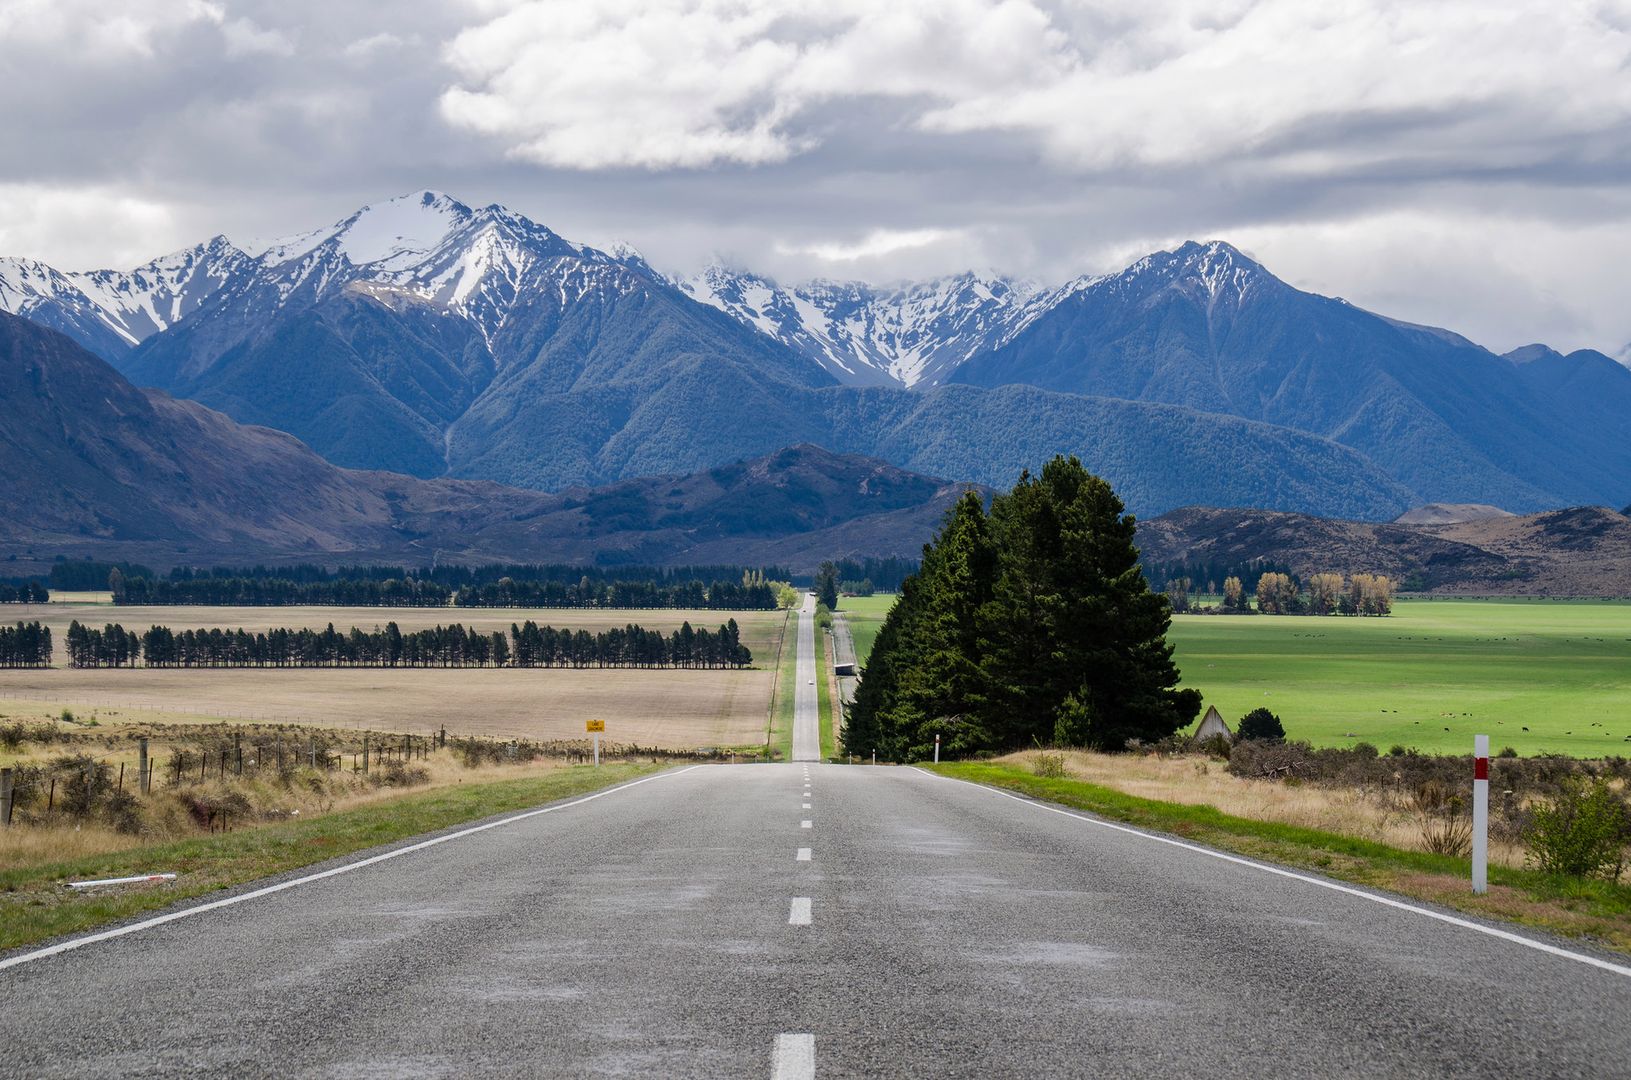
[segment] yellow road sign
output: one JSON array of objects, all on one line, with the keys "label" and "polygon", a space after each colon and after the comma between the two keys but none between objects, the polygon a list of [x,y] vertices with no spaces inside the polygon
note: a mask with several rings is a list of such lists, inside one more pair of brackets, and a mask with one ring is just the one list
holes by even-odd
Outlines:
[{"label": "yellow road sign", "polygon": [[586,723],[586,730],[588,733],[605,732],[605,720],[588,720]]}]

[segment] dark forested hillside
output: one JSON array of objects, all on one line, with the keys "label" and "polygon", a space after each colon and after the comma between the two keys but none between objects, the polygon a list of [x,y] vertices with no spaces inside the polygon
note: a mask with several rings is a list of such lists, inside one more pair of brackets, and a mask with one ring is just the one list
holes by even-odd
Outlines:
[{"label": "dark forested hillside", "polygon": [[91,572],[90,587],[105,587],[111,562],[159,567],[262,558],[301,564],[327,554],[335,563],[378,559],[418,566],[448,562],[534,562],[653,566],[686,564],[787,566],[799,573],[834,555],[913,555],[962,487],[896,469],[881,462],[804,446],[686,476],[663,476],[549,495],[491,484],[339,469],[284,433],[237,423],[204,407],[135,388],[99,359],[62,336],[22,319],[0,314],[0,551],[49,569],[53,555],[93,556],[107,564]]},{"label": "dark forested hillside", "polygon": [[[1154,254],[1122,273],[1088,285],[1059,301],[1004,345],[961,366],[952,379],[988,387],[1016,384],[1176,405],[1249,418],[1320,435],[1355,449],[1425,501],[1486,502],[1517,510],[1623,499],[1631,472],[1631,373],[1604,357],[1548,359],[1528,371],[1448,331],[1399,323],[1337,300],[1297,291],[1227,244],[1213,243]],[[1292,509],[1284,500],[1258,500],[1258,505]],[[1587,416],[1602,416],[1603,423],[1581,424]]]}]

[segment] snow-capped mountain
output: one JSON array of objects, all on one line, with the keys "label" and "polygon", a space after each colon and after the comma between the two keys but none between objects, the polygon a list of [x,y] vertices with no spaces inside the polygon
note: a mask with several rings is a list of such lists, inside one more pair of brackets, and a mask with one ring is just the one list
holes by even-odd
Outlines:
[{"label": "snow-capped mountain", "polygon": [[844,384],[925,387],[938,385],[951,370],[972,356],[1003,344],[1046,304],[1050,296],[1033,282],[969,273],[892,288],[878,288],[865,283],[817,280],[786,288],[765,277],[716,264],[677,284],[689,294],[815,360]]},{"label": "snow-capped mountain", "polygon": [[64,331],[106,358],[114,358],[199,308],[212,294],[250,272],[256,261],[220,235],[199,245],[161,257],[128,271],[109,270],[63,273],[35,260],[0,258],[0,309]]}]

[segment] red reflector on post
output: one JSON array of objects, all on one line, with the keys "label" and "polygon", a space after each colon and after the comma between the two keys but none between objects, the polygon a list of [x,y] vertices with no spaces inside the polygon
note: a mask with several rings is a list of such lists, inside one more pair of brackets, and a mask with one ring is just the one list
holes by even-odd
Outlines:
[{"label": "red reflector on post", "polygon": [[1489,762],[1487,758],[1475,758],[1475,780],[1489,780]]}]

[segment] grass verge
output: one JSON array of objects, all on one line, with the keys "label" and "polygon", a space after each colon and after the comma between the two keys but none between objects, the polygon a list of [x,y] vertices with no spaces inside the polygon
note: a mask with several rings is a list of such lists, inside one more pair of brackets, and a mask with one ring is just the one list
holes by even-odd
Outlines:
[{"label": "grass verge", "polygon": [[779,756],[779,761],[791,760],[794,701],[797,673],[797,626],[794,620],[798,617],[796,610],[789,610],[779,645],[780,662],[776,682],[770,729],[767,735],[767,743]]},{"label": "grass verge", "polygon": [[[553,769],[540,776],[446,787],[302,821],[276,824],[8,870],[0,873],[0,951],[91,929],[229,887],[477,819],[577,796],[659,770],[660,766],[623,764]],[[150,872],[175,872],[179,877],[172,883],[107,889],[97,894],[74,893],[63,884],[66,880],[126,876]]]},{"label": "grass verge", "polygon": [[1229,852],[1419,899],[1477,916],[1502,919],[1565,936],[1588,940],[1618,952],[1631,954],[1631,885],[1547,876],[1529,869],[1489,866],[1490,891],[1482,897],[1471,894],[1469,860],[1398,849],[1381,843],[1298,826],[1258,821],[1226,814],[1208,806],[1185,805],[1133,796],[1082,780],[1043,778],[1016,766],[987,763],[945,763],[922,766],[947,776],[1001,788],[1138,827],[1166,833]]},{"label": "grass verge", "polygon": [[832,671],[826,660],[828,633],[817,629],[815,644],[815,660],[818,708],[820,754],[825,759],[832,759],[836,753],[831,693]]}]

